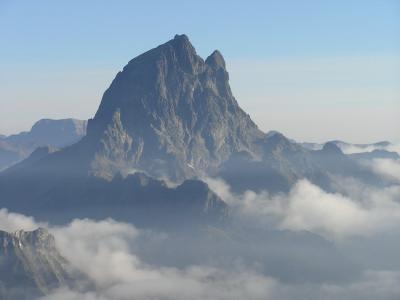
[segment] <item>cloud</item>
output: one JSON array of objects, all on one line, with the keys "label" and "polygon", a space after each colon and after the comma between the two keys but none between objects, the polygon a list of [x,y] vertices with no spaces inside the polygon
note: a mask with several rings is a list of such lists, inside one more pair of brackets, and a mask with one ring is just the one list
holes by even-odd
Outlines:
[{"label": "cloud", "polygon": [[152,265],[144,263],[131,245],[137,243],[143,232],[128,224],[107,220],[97,222],[89,220],[76,220],[67,226],[51,229],[56,236],[57,244],[74,266],[84,272],[95,282],[96,290],[81,292],[63,289],[56,291],[40,300],[73,300],[77,299],[92,300],[143,300],[147,299],[172,300],[191,299],[195,300],[206,299],[214,300],[245,299],[263,300],[274,299],[364,299],[397,299],[400,294],[400,288],[397,283],[400,278],[400,273],[393,271],[367,271],[358,280],[341,284],[321,283],[288,284],[264,275],[250,268],[240,267],[235,270],[195,265],[183,268]]},{"label": "cloud", "polygon": [[32,217],[28,217],[24,215],[10,212],[9,213],[7,209],[3,208],[4,209],[0,209],[0,230],[1,230],[9,232],[13,232],[21,229],[26,230],[33,230],[40,226],[45,228],[46,224],[42,223],[37,223]]},{"label": "cloud", "polygon": [[40,300],[108,300],[94,292],[81,292],[63,288],[56,291],[55,291],[49,295],[40,298]]},{"label": "cloud", "polygon": [[264,276],[245,273],[241,274],[229,274],[223,273],[215,274],[210,278],[205,278],[196,274],[186,274],[186,277],[159,278],[159,280],[152,283],[146,282],[134,282],[118,285],[101,293],[85,292],[85,293],[62,289],[40,299],[41,300],[124,300],[132,299],[139,300],[151,299],[170,300],[192,299],[197,300],[203,299],[218,300],[238,299],[271,300],[275,299],[286,300],[297,299],[301,300],[318,299],[334,300],[338,299],[361,300],[397,300],[400,295],[400,288],[398,284],[400,277],[400,273],[391,271],[368,271],[357,281],[341,285],[333,284],[322,284],[318,285],[306,284],[286,284]]},{"label": "cloud", "polygon": [[393,193],[398,197],[400,196],[400,191],[397,187],[393,192],[393,189],[372,190],[370,195],[360,201],[355,200],[337,193],[327,193],[304,179],[296,184],[286,199],[280,201],[285,204],[281,211],[282,215],[281,228],[293,230],[307,230],[318,233],[328,238],[342,238],[357,235],[366,236],[388,230],[394,228],[400,229],[400,205],[392,199]]},{"label": "cloud", "polygon": [[279,229],[284,229],[294,231],[309,231],[320,235],[331,240],[338,240],[354,236],[368,236],[390,230],[400,230],[400,186],[396,185],[390,187],[379,189],[372,188],[350,179],[342,180],[343,194],[337,193],[328,193],[306,180],[301,180],[297,182],[288,194],[271,195],[266,192],[257,193],[248,191],[241,195],[235,195],[231,193],[228,185],[219,179],[205,179],[210,187],[230,205],[233,215],[244,224],[250,224],[264,228],[274,226]]},{"label": "cloud", "polygon": [[390,144],[385,150],[389,151],[396,152],[399,154],[400,154],[400,143],[392,143],[394,144]]},{"label": "cloud", "polygon": [[387,179],[400,181],[400,160],[388,159],[374,159],[370,162],[366,162],[367,165],[376,173],[380,175],[381,175]]},{"label": "cloud", "polygon": [[365,146],[362,146],[354,144],[340,144],[338,145],[345,154],[349,154],[367,152],[371,152],[375,150],[384,150],[392,152],[396,152],[400,154],[400,144],[398,143],[390,143],[389,145],[385,145],[373,144]]},{"label": "cloud", "polygon": [[133,244],[137,243],[140,235],[145,234],[129,224],[108,220],[98,222],[90,220],[75,220],[67,226],[51,228],[51,232],[55,235],[57,246],[73,266],[88,276],[94,283],[96,287],[96,293],[88,292],[81,294],[75,291],[62,289],[42,299],[116,299],[121,300],[130,299],[231,299],[235,297],[257,299],[264,299],[268,294],[269,289],[276,281],[250,271],[243,270],[237,273],[233,273],[210,267],[196,265],[181,269],[174,267],[165,267],[145,264],[134,251]]},{"label": "cloud", "polygon": [[122,281],[126,278],[135,278],[139,275],[134,271],[139,260],[134,256],[130,255],[129,245],[128,241],[133,240],[138,236],[139,232],[136,228],[131,225],[114,221],[110,219],[97,222],[86,219],[81,220],[74,220],[68,226],[52,228],[49,229],[56,238],[58,248],[62,250],[62,254],[79,270],[85,273],[91,278],[100,286]]},{"label": "cloud", "polygon": [[[205,299],[216,300],[239,299],[279,299],[283,300],[296,299],[304,300],[313,299],[324,299],[331,300],[335,299],[368,300],[377,299],[390,300],[399,299],[400,295],[400,271],[366,271],[356,280],[339,284],[325,283],[307,283],[297,284],[285,283],[276,279],[262,274],[248,266],[242,266],[235,269],[228,269],[196,265],[182,268],[174,267],[166,267],[145,263],[135,250],[134,246],[146,232],[138,229],[129,224],[114,221],[110,219],[101,221],[84,219],[74,221],[65,226],[49,227],[50,231],[55,235],[57,246],[65,257],[70,261],[73,266],[83,272],[94,282],[95,288],[90,290],[80,291],[63,288],[55,291],[48,295],[40,298],[40,300],[143,300],[147,299],[170,300],[191,299],[196,300]],[[11,224],[9,228],[22,225],[27,229],[38,225],[33,218],[1,210],[0,224]],[[314,197],[321,197],[320,191],[315,189],[311,184],[302,182],[297,188],[292,191],[294,195],[300,195],[304,192],[315,193]],[[249,207],[253,205],[250,201],[255,201],[254,195],[247,195],[246,202]],[[219,193],[227,193],[227,185],[221,184]],[[346,204],[343,209],[349,209]]]}]

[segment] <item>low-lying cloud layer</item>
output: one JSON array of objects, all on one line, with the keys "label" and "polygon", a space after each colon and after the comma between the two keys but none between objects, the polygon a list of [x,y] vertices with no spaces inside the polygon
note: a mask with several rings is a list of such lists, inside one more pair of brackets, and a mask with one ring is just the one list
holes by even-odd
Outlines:
[{"label": "low-lying cloud layer", "polygon": [[[282,299],[364,299],[398,299],[400,292],[400,272],[394,271],[366,271],[357,280],[341,284],[328,283],[312,283],[290,284],[262,274],[247,266],[238,267],[235,271],[200,265],[195,265],[183,268],[150,265],[142,261],[133,248],[142,234],[147,234],[131,225],[110,220],[95,221],[87,220],[75,220],[64,227],[50,227],[51,232],[55,235],[58,247],[73,266],[88,276],[95,286],[93,290],[81,291],[65,289],[59,289],[39,300],[119,300],[136,299],[140,300],[151,299],[208,299],[212,300],[239,299]],[[0,217],[0,227],[11,230],[22,229],[31,229],[41,224],[36,224],[33,219],[22,215],[9,213],[5,210],[1,210]],[[298,185],[294,191],[305,188],[310,188],[309,183],[303,182]],[[255,199],[248,195],[246,202],[247,209]]]},{"label": "low-lying cloud layer", "polygon": [[392,152],[396,152],[400,154],[400,143],[390,143],[389,145],[385,145],[375,144],[367,145],[347,144],[338,144],[341,149],[345,154],[349,154],[367,152],[371,152],[375,150],[384,150]]},{"label": "low-lying cloud layer", "polygon": [[233,214],[243,222],[265,227],[275,226],[280,229],[285,229],[295,231],[310,231],[332,240],[340,239],[357,235],[366,236],[390,230],[400,230],[400,184],[380,189],[370,187],[350,179],[342,179],[341,184],[348,196],[337,193],[328,193],[306,180],[301,180],[293,187],[289,193],[272,196],[265,192],[257,193],[249,191],[241,195],[235,195],[230,192],[229,186],[220,180],[212,179],[207,179],[209,186],[226,201],[230,204]]},{"label": "low-lying cloud layer", "polygon": [[[234,194],[226,183],[219,179],[205,178],[208,185],[229,204],[232,218],[239,225],[254,229],[258,240],[273,238],[257,245],[263,247],[272,243],[281,249],[259,249],[249,248],[243,255],[274,261],[276,252],[285,252],[290,261],[289,269],[277,263],[285,273],[298,264],[317,264],[314,250],[309,250],[316,245],[329,248],[332,254],[337,250],[354,264],[354,269],[361,270],[353,279],[342,281],[314,280],[312,276],[296,283],[278,276],[268,268],[274,266],[266,264],[266,270],[257,265],[257,260],[240,260],[229,266],[217,263],[213,264],[206,263],[203,258],[181,264],[173,262],[167,265],[161,262],[172,257],[179,259],[181,255],[167,256],[181,247],[187,251],[183,244],[175,244],[179,239],[174,239],[169,234],[137,229],[133,225],[109,219],[100,221],[77,219],[64,226],[54,226],[37,222],[31,217],[0,209],[0,229],[10,231],[22,229],[32,230],[40,226],[46,227],[54,234],[58,248],[75,269],[86,275],[91,284],[81,290],[59,289],[39,300],[85,300],[210,299],[214,300],[237,299],[348,299],[355,300],[400,299],[400,265],[394,263],[398,253],[379,252],[388,242],[393,249],[400,249],[400,243],[396,242],[400,226],[400,185],[396,184],[382,188],[371,187],[351,178],[333,178],[337,185],[337,193],[328,193],[306,180],[299,180],[287,194],[271,195],[265,192],[257,193],[248,191],[240,195]],[[375,160],[368,166],[381,175],[399,179],[398,162],[391,160]],[[302,243],[293,245],[308,245],[309,248],[296,248],[293,253],[283,247],[292,245],[284,241],[291,239],[305,239]],[[331,242],[325,244],[314,238],[314,233]],[[220,259],[215,253],[209,253],[210,261]],[[158,258],[148,261],[148,251]],[[270,235],[257,229],[277,232]],[[375,265],[370,259],[379,256]],[[228,243],[220,245],[241,245],[229,242],[228,236]],[[276,240],[276,234],[282,234],[282,238]],[[330,260],[322,256],[319,261]],[[216,240],[210,239],[210,243],[215,244]],[[311,235],[301,235],[308,231]],[[286,235],[289,231],[295,235]],[[373,254],[367,251],[373,248]],[[327,264],[328,271],[332,264]],[[219,240],[222,235],[216,235]]]},{"label": "low-lying cloud layer", "polygon": [[393,180],[400,182],[400,160],[388,159],[374,159],[365,163],[368,166],[376,173],[386,178],[386,179]]}]

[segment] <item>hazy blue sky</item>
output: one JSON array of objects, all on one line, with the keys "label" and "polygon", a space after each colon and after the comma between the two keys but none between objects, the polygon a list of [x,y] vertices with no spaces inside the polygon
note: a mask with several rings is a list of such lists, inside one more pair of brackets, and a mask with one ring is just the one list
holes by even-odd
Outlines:
[{"label": "hazy blue sky", "polygon": [[230,73],[233,92],[241,105],[264,130],[276,129],[295,139],[320,141],[330,139],[341,139],[357,142],[366,142],[385,139],[400,141],[400,0],[330,1],[285,0],[265,1],[15,1],[0,0],[0,133],[7,134],[26,129],[36,120],[43,117],[58,118],[65,117],[88,118],[94,115],[103,93],[115,75],[131,58],[172,38],[175,33],[186,33],[201,56],[205,57],[215,49],[219,49],[226,59]]}]

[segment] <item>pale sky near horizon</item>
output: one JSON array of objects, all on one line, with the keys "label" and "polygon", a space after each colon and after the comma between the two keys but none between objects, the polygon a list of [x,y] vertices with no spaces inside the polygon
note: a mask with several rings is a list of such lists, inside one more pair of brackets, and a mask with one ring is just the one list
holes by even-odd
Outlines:
[{"label": "pale sky near horizon", "polygon": [[230,75],[232,90],[240,105],[264,131],[277,130],[292,138],[302,141],[322,141],[337,139],[360,143],[382,140],[400,141],[400,0],[382,0],[320,1],[316,0],[250,1],[203,1],[192,4],[187,1],[20,1],[0,0],[0,134],[8,134],[26,130],[38,119],[72,117],[85,119],[93,116],[99,104],[103,93],[119,70],[132,58],[172,38],[177,33],[186,33],[203,59],[215,49],[219,49],[225,57]]}]

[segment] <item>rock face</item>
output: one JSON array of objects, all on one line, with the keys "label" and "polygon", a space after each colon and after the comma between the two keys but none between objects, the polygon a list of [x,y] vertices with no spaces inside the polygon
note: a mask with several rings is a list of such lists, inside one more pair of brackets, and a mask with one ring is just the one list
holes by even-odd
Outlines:
[{"label": "rock face", "polygon": [[53,236],[48,233],[46,229],[40,228],[33,231],[24,231],[22,230],[12,233],[0,231],[0,299],[33,299],[37,296],[48,293],[52,289],[72,284],[71,275],[69,269],[68,262],[60,255],[55,246],[55,241]]},{"label": "rock face", "polygon": [[68,146],[80,140],[86,133],[87,121],[74,119],[62,119],[58,120],[46,119],[41,119],[34,124],[29,132],[23,132],[13,135],[0,137],[0,170],[4,168],[8,167],[29,156],[36,148],[46,146],[57,148]]},{"label": "rock face", "polygon": [[90,167],[92,174],[103,177],[112,177],[118,170],[134,168],[143,170],[154,176],[180,180],[204,172],[214,171],[220,163],[228,159],[232,153],[242,151],[255,152],[255,142],[264,135],[245,112],[239,106],[232,94],[228,81],[229,77],[225,67],[225,62],[219,51],[214,51],[205,61],[197,55],[195,50],[185,35],[176,35],[174,39],[131,60],[116,77],[104,95],[95,117],[89,121],[87,139],[96,144],[95,157]]}]

